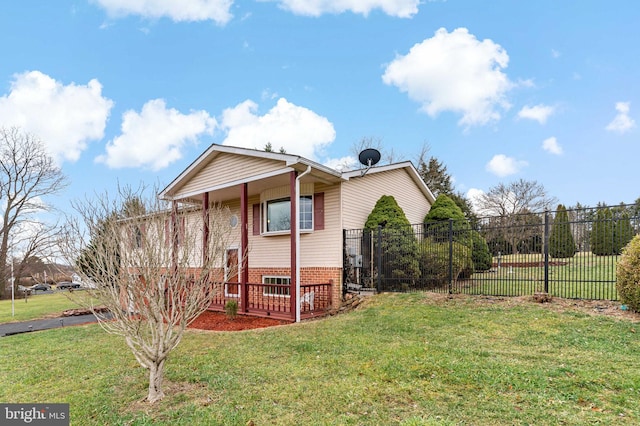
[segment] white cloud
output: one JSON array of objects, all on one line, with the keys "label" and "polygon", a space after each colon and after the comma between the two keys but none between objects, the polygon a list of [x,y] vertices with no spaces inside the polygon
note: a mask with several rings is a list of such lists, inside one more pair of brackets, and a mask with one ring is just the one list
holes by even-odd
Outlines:
[{"label": "white cloud", "polygon": [[243,102],[235,107],[224,110],[220,127],[228,133],[222,144],[226,145],[258,149],[262,149],[270,142],[274,150],[278,151],[283,147],[287,153],[300,155],[310,159],[315,159],[321,154],[324,147],[334,141],[336,134],[332,123],[327,119],[306,108],[289,103],[285,98],[280,98],[272,109],[262,116],[256,114],[257,104],[250,100]]},{"label": "white cloud", "polygon": [[106,154],[97,157],[95,161],[107,164],[110,168],[143,167],[158,171],[182,157],[182,149],[187,142],[196,142],[199,136],[205,134],[212,134],[216,126],[216,120],[205,111],[195,111],[188,114],[183,114],[174,109],[167,109],[164,99],[155,99],[147,102],[140,113],[131,110],[124,112],[121,128],[122,133],[107,144],[106,149]]},{"label": "white cloud", "polygon": [[323,163],[324,165],[331,168],[335,170],[342,171],[354,170],[356,168],[360,166],[359,162],[356,157],[350,156],[344,156],[346,157],[326,159]]},{"label": "white cloud", "polygon": [[373,9],[379,9],[388,15],[403,18],[409,18],[418,13],[418,6],[421,0],[266,0],[269,1],[275,1],[279,3],[281,8],[290,11],[294,14],[317,17],[323,14],[328,13],[337,14],[346,12],[350,12],[367,16]]},{"label": "white cloud", "polygon": [[459,28],[448,34],[446,29],[442,28],[436,31],[435,36],[413,46],[407,55],[397,57],[387,66],[382,78],[385,83],[397,87],[412,99],[422,104],[422,109],[432,117],[443,111],[450,111],[461,113],[460,125],[481,125],[501,118],[498,109],[506,109],[510,106],[506,100],[506,94],[514,85],[502,71],[508,64],[509,58],[505,50],[499,45],[488,39],[480,41],[465,28]]},{"label": "white cloud", "polygon": [[524,106],[518,113],[518,117],[537,121],[541,124],[545,124],[547,120],[555,111],[554,107],[541,104],[532,107]]},{"label": "white cloud", "polygon": [[630,106],[630,102],[617,102],[615,108],[618,113],[614,119],[606,126],[606,130],[617,132],[621,134],[626,132],[632,129],[636,125],[634,120],[629,116]]},{"label": "white cloud", "polygon": [[511,157],[508,157],[502,154],[498,154],[493,157],[486,165],[486,170],[500,177],[504,177],[518,173],[522,168],[528,165],[527,161],[517,160]]},{"label": "white cloud", "polygon": [[220,25],[224,25],[230,21],[232,17],[230,9],[233,4],[233,0],[182,0],[178,1],[164,0],[93,0],[105,9],[109,15],[116,17],[131,15],[138,15],[146,18],[155,19],[165,17],[177,22],[184,21],[202,21],[211,20]]},{"label": "white cloud", "polygon": [[475,188],[471,188],[466,192],[466,197],[469,201],[470,202],[473,209],[476,213],[480,212],[481,210],[479,206],[479,201],[481,198],[485,193],[483,190]]},{"label": "white cloud", "polygon": [[113,102],[102,95],[102,85],[95,79],[91,80],[85,85],[77,85],[73,83],[66,85],[37,70],[14,75],[9,94],[0,98],[0,125],[9,126],[17,126],[39,138],[52,156],[57,162],[78,160],[82,152],[90,141],[102,139],[107,121]]},{"label": "white cloud", "polygon": [[555,49],[552,49],[551,52],[552,57],[555,59],[559,58],[561,56],[561,52]]},{"label": "white cloud", "polygon": [[556,155],[562,155],[563,152],[562,148],[558,143],[556,137],[550,137],[546,139],[543,142],[542,146],[544,150]]}]

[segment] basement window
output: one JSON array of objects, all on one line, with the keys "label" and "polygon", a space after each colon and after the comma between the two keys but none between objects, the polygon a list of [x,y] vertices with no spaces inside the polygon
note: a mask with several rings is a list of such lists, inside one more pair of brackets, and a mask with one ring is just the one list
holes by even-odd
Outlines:
[{"label": "basement window", "polygon": [[263,287],[263,295],[265,296],[290,297],[290,287],[291,281],[290,277],[280,276],[263,276],[262,280],[263,284],[273,284],[271,285]]}]

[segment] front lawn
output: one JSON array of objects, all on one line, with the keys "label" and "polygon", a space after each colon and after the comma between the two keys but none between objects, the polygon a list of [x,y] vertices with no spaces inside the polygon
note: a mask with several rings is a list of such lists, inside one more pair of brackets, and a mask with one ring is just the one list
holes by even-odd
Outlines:
[{"label": "front lawn", "polygon": [[190,331],[166,364],[170,395],[152,408],[140,401],[146,394],[147,378],[120,337],[107,335],[96,325],[70,327],[0,338],[0,402],[70,402],[72,425],[132,424],[201,425],[300,425],[438,425],[471,424],[476,425],[639,424],[640,418],[640,351],[639,324],[626,319],[590,315],[576,310],[561,311],[533,303],[514,304],[494,298],[456,296],[452,299],[428,293],[377,295],[355,312],[300,324],[233,333]]},{"label": "front lawn", "polygon": [[52,315],[60,315],[64,310],[77,308],[80,306],[70,299],[67,292],[42,293],[38,292],[27,297],[16,298],[14,301],[13,311],[14,315],[12,315],[12,300],[0,300],[0,324],[9,322],[24,321],[41,318]]}]

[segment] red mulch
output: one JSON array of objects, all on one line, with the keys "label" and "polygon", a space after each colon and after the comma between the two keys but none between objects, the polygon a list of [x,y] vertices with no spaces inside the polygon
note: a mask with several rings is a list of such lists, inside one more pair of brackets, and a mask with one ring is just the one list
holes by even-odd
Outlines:
[{"label": "red mulch", "polygon": [[[523,267],[521,268],[536,267],[544,267],[544,261],[536,261],[534,262],[502,262],[500,266],[505,267],[510,266],[518,268]],[[549,261],[549,266],[564,266],[569,263],[566,261]],[[497,268],[499,265],[495,262],[491,264],[493,268]]]},{"label": "red mulch", "polygon": [[189,327],[202,330],[225,331],[237,331],[260,328],[270,327],[279,325],[290,324],[289,321],[258,317],[239,315],[232,319],[225,314],[221,312],[206,311],[198,317]]}]

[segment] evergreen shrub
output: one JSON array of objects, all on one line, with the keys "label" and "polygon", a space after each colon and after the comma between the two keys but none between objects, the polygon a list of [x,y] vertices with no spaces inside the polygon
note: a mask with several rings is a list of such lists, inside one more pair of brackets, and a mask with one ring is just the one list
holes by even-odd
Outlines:
[{"label": "evergreen shrub", "polygon": [[636,235],[623,250],[622,255],[617,265],[617,281],[616,285],[619,297],[622,302],[627,305],[629,309],[636,312],[640,312],[640,235]]},{"label": "evergreen shrub", "polygon": [[564,205],[560,204],[557,208],[557,212],[553,224],[549,238],[549,255],[554,258],[570,258],[574,256],[576,252],[576,244],[570,226],[568,213]]}]

